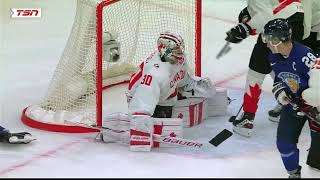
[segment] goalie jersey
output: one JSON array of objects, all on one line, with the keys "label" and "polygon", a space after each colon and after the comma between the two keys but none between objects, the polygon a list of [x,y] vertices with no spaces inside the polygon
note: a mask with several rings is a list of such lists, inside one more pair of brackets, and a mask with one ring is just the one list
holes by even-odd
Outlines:
[{"label": "goalie jersey", "polygon": [[187,71],[187,65],[185,62],[183,65],[179,64],[171,64],[168,62],[162,62],[158,51],[155,51],[143,62],[140,65],[138,72],[134,73],[131,77],[128,87],[127,95],[128,101],[129,114],[140,115],[152,115],[155,109],[156,105],[165,106],[172,106],[176,103],[177,99],[177,88],[182,87],[191,79]]}]

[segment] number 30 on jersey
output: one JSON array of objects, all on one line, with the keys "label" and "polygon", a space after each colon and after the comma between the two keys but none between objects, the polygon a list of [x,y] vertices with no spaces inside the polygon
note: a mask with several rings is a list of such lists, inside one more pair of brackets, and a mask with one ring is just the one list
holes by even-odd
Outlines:
[{"label": "number 30 on jersey", "polygon": [[152,81],[152,76],[147,74],[145,74],[142,81],[141,80],[141,84],[146,84],[144,85],[150,86],[150,85]]}]

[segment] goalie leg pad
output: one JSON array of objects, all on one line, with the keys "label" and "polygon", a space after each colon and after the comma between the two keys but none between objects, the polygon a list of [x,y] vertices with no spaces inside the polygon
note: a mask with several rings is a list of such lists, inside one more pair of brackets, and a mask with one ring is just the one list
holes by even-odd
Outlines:
[{"label": "goalie leg pad", "polygon": [[151,151],[152,143],[153,126],[153,122],[150,116],[144,115],[131,115],[133,116],[129,116],[130,120],[130,150],[133,151]]},{"label": "goalie leg pad", "polygon": [[[183,120],[179,118],[152,118],[154,123],[154,134],[158,134],[164,136],[176,137],[181,138],[183,137]],[[168,144],[164,144],[157,142],[153,142],[153,147],[173,147],[169,145]]]},{"label": "goalie leg pad", "polygon": [[[132,143],[132,149],[137,149],[136,151],[140,150],[137,145],[133,145],[137,142],[130,141],[130,137],[135,136],[135,140],[142,141],[138,143],[145,143],[139,137],[139,131],[132,128],[130,128],[131,124],[128,115],[123,113],[115,113],[105,117],[103,123],[103,127],[105,127],[101,132],[101,138],[104,142],[109,143],[115,143],[128,144]],[[183,137],[183,123],[182,119],[178,118],[154,118],[146,116],[144,117],[140,117],[141,122],[149,118],[152,122],[154,134],[158,134],[164,136],[179,137]],[[163,144],[159,144],[158,142],[152,142],[153,147],[165,147],[168,145]],[[134,117],[138,120],[140,118]],[[142,136],[141,138],[146,138]],[[130,135],[131,132],[131,136]]]},{"label": "goalie leg pad", "polygon": [[100,137],[104,142],[109,143],[119,143],[128,144],[129,142],[129,137],[130,121],[127,114],[122,113],[118,112],[120,113],[116,113],[110,114],[105,117],[104,118],[103,125],[101,126],[106,127],[106,128],[101,131],[101,137]]}]

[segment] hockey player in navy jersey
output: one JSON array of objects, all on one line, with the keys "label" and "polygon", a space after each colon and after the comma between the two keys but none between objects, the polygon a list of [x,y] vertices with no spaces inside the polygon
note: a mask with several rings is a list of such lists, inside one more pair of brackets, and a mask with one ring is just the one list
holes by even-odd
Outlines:
[{"label": "hockey player in navy jersey", "polygon": [[[247,6],[240,13],[238,17],[238,24],[227,32],[226,42],[235,43],[240,43],[250,35],[259,34],[257,41],[252,51],[249,64],[249,68],[246,79],[245,88],[245,92],[243,96],[243,109],[242,113],[238,113],[236,120],[233,124],[233,130],[239,134],[247,137],[251,137],[254,127],[255,114],[258,108],[258,104],[262,90],[262,85],[267,74],[270,74],[273,79],[273,77],[270,64],[267,59],[267,51],[268,49],[261,39],[261,33],[265,24],[272,19],[281,18],[287,19],[292,27],[292,40],[297,41],[311,48],[316,51],[320,52],[320,0],[247,0]],[[279,117],[282,107],[281,105],[277,104],[273,109],[268,112],[270,121],[277,122],[279,121]]]},{"label": "hockey player in navy jersey", "polygon": [[[298,140],[305,122],[308,121],[311,132],[311,146],[308,157],[313,153],[312,159],[307,160],[313,162],[313,166],[320,169],[320,150],[319,143],[314,143],[320,140],[320,119],[319,115],[320,103],[320,61],[314,51],[307,47],[297,42],[291,40],[292,30],[287,20],[283,19],[275,19],[270,21],[264,26],[264,30],[262,35],[262,39],[269,49],[268,54],[268,60],[275,75],[274,79],[273,92],[277,101],[283,106],[277,131],[277,138],[276,143],[286,170],[289,174],[289,178],[296,178],[301,176],[301,167],[299,164],[299,150],[297,147]],[[311,114],[314,118],[309,118],[306,113]]]},{"label": "hockey player in navy jersey", "polygon": [[26,132],[15,133],[11,133],[9,130],[4,128],[5,127],[0,126],[0,142],[6,142],[12,144],[25,144],[29,143],[34,140],[35,140],[30,133]]}]

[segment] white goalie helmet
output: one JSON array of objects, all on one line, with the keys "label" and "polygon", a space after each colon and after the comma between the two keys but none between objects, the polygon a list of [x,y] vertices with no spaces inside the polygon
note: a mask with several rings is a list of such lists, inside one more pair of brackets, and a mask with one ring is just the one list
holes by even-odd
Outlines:
[{"label": "white goalie helmet", "polygon": [[184,42],[184,41],[180,35],[174,33],[168,32],[163,32],[165,33],[161,33],[159,37],[157,42],[158,48],[160,55],[161,58],[165,58],[164,59],[172,64],[184,64],[185,60],[184,47],[185,49]]}]

